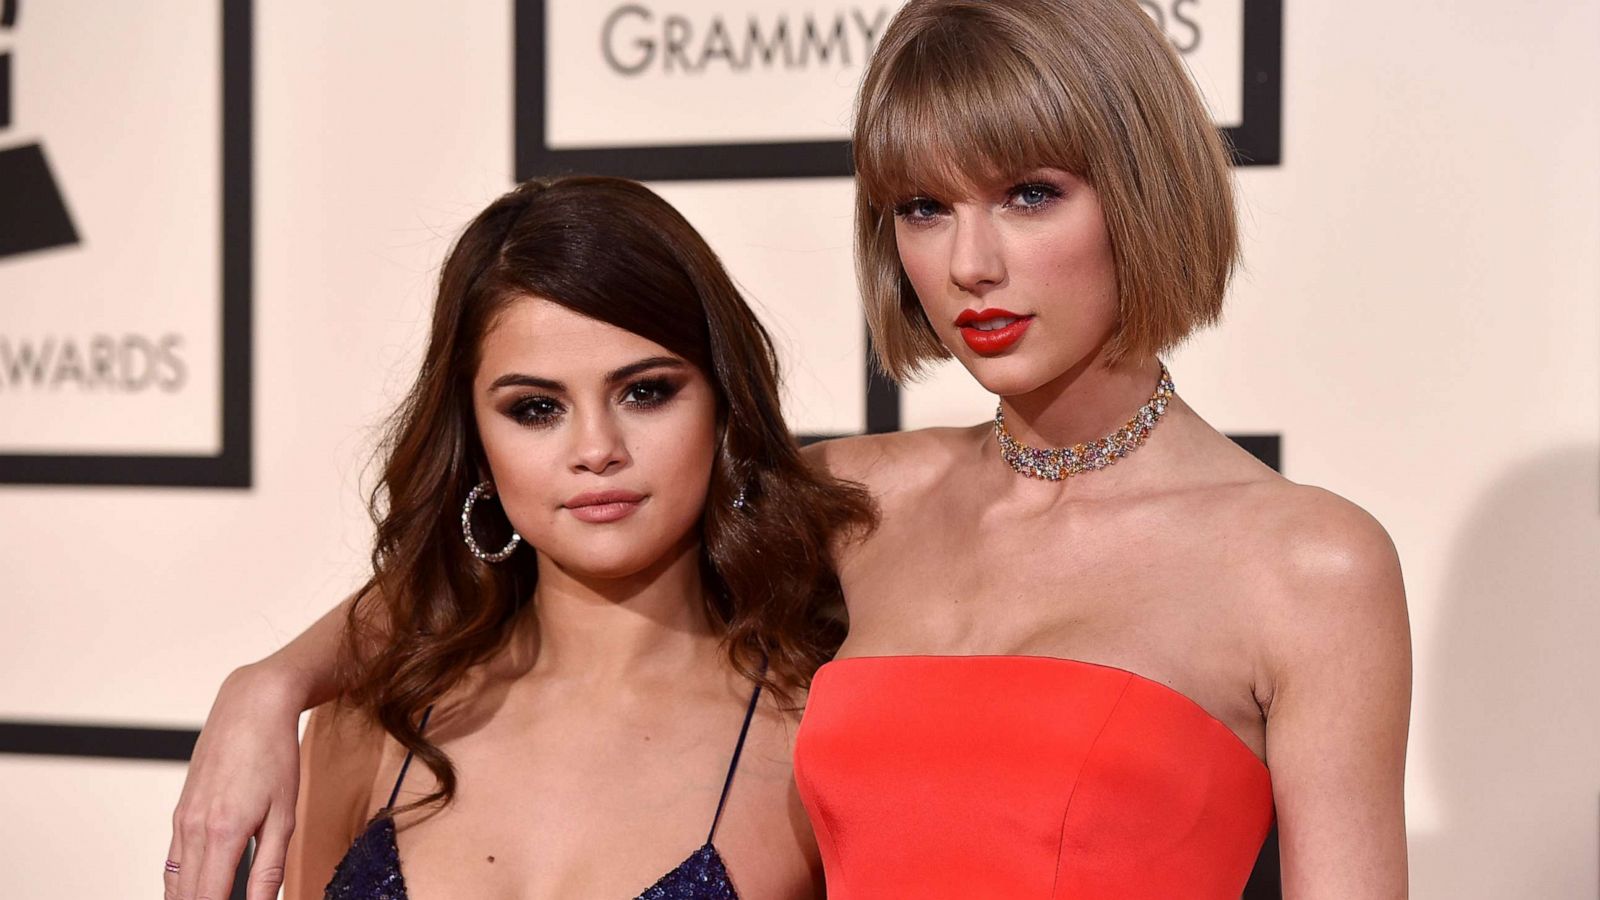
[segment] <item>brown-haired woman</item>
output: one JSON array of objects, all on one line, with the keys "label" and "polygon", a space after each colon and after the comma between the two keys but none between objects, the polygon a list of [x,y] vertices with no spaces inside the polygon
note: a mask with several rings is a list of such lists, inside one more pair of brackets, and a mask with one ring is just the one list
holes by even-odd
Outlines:
[{"label": "brown-haired woman", "polygon": [[[911,0],[883,34],[866,76],[856,117],[857,252],[868,315],[885,370],[905,380],[931,360],[953,356],[1001,400],[994,424],[840,440],[816,448],[834,474],[868,485],[880,506],[880,527],[864,540],[838,546],[836,559],[850,614],[850,638],[814,679],[796,753],[797,773],[835,898],[1019,896],[1091,898],[1238,897],[1271,820],[1278,820],[1285,897],[1389,898],[1406,895],[1403,771],[1409,703],[1409,635],[1398,563],[1388,537],[1368,515],[1331,493],[1286,482],[1211,428],[1175,393],[1158,356],[1217,315],[1238,251],[1226,154],[1174,52],[1132,0]],[[220,760],[272,758],[270,736],[245,723],[252,689],[293,703],[325,682],[326,639],[313,632],[265,669],[246,669],[229,681],[215,714],[226,749],[190,776],[195,796],[259,811],[274,805],[272,779],[227,778]],[[284,751],[262,769],[293,782]],[[282,718],[286,701],[255,701]]]},{"label": "brown-haired woman", "polygon": [[[444,265],[421,373],[394,418],[373,513],[377,528],[372,577],[346,612],[341,703],[314,711],[305,739],[297,828],[288,850],[287,897],[351,900],[477,896],[709,898],[813,896],[820,889],[815,847],[793,791],[790,757],[793,718],[813,670],[836,646],[840,631],[825,613],[839,598],[828,541],[872,520],[866,495],[808,469],[781,418],[772,344],[704,241],[670,206],[639,184],[605,177],[528,182],[492,203],[465,229]],[[179,896],[232,867],[239,847],[200,839],[174,846]]]}]

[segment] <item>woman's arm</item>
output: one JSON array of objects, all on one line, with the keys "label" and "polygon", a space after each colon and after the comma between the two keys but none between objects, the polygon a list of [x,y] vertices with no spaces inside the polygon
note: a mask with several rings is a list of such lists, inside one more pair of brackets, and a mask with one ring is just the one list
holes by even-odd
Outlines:
[{"label": "woman's arm", "polygon": [[339,708],[336,702],[318,707],[310,715],[301,745],[301,780],[295,812],[300,825],[289,840],[286,859],[283,900],[320,900],[334,870],[365,823],[372,803],[372,786],[382,759],[383,733],[354,710]]},{"label": "woman's arm", "polygon": [[235,869],[250,837],[257,841],[246,900],[273,900],[283,881],[286,849],[295,825],[295,804],[299,779],[298,718],[302,711],[330,700],[336,691],[336,662],[351,598],[338,605],[285,647],[261,661],[238,668],[224,680],[195,747],[174,816],[169,858],[181,864],[179,873],[165,875],[165,900],[197,900],[228,897]]},{"label": "woman's arm", "polygon": [[1267,615],[1271,678],[1267,714],[1266,748],[1277,810],[1285,899],[1392,900],[1409,894],[1404,806],[1404,771],[1411,689],[1411,662],[1409,625],[1398,559],[1386,533],[1369,515],[1343,500],[1317,490],[1281,534],[1280,574],[1272,591],[1279,598]]}]

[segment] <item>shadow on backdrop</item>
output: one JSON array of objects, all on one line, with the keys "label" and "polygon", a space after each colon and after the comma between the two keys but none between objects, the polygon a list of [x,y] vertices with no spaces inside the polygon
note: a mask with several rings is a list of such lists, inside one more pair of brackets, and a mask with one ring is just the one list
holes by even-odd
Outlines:
[{"label": "shadow on backdrop", "polygon": [[1429,671],[1428,693],[1414,697],[1414,717],[1431,738],[1424,762],[1440,817],[1435,831],[1413,835],[1411,842],[1412,895],[1417,898],[1587,898],[1600,896],[1600,606],[1600,445],[1580,445],[1537,455],[1503,473],[1471,509],[1453,542]]}]

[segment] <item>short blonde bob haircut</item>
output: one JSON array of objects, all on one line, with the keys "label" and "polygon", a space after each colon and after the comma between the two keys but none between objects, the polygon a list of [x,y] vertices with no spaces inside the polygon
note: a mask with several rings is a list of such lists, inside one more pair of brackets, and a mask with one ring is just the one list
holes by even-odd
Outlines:
[{"label": "short blonde bob haircut", "polygon": [[857,174],[856,257],[867,317],[881,368],[898,382],[912,379],[932,360],[949,358],[920,305],[900,263],[895,241],[894,207],[913,196],[958,197],[1043,167],[1065,169],[1085,179],[1099,195],[1113,252],[1119,297],[1119,321],[1105,349],[1109,361],[1163,352],[1217,318],[1237,258],[1237,231],[1228,151],[1174,49],[1134,0],[910,0],[890,23],[868,66],[856,108],[853,155]]}]

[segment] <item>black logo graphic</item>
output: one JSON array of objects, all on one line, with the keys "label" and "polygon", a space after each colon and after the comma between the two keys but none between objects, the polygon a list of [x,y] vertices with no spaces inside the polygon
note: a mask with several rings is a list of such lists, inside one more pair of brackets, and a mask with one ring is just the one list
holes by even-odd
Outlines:
[{"label": "black logo graphic", "polygon": [[[130,485],[249,488],[252,480],[252,372],[253,204],[253,0],[221,0],[220,68],[194,75],[220,78],[221,121],[219,130],[221,227],[215,238],[221,275],[216,302],[220,305],[219,448],[216,453],[152,452],[132,455],[121,452],[41,453],[0,451],[0,484]],[[24,390],[68,399],[86,394],[177,393],[197,379],[186,353],[184,328],[139,334],[96,329],[91,321],[78,333],[0,334],[0,394]],[[76,240],[38,146],[0,153],[0,256],[50,245],[41,235],[61,244],[61,230],[51,232],[50,210],[59,209],[68,244]],[[9,72],[0,55],[0,130],[8,124]],[[17,0],[0,0],[0,29],[8,29],[17,22]],[[96,244],[116,245],[115,227],[102,236],[97,225]]]},{"label": "black logo graphic", "polygon": [[[0,203],[0,258],[22,253],[78,243],[78,236],[40,144],[0,149],[0,196],[6,199]],[[0,135],[12,124],[12,54],[0,49]],[[0,0],[0,34],[12,33],[17,24],[19,0]]]}]

